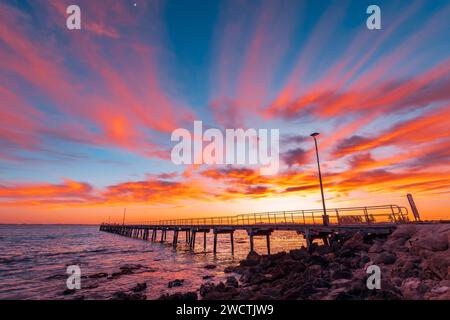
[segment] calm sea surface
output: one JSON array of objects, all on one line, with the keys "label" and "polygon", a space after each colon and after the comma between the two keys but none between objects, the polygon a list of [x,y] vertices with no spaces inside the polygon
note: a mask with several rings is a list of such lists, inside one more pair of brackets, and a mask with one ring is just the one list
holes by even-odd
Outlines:
[{"label": "calm sea surface", "polygon": [[[212,233],[207,236],[207,251],[203,252],[203,236],[197,236],[196,248],[195,252],[189,252],[184,242],[184,234],[180,233],[178,247],[174,250],[170,244],[153,243],[98,231],[98,226],[55,225],[0,225],[0,299],[111,299],[114,293],[120,290],[128,292],[138,283],[147,282],[147,288],[143,293],[150,299],[157,299],[161,294],[199,290],[201,283],[223,281],[229,275],[223,272],[225,267],[236,264],[247,255],[249,248],[248,238],[245,232],[235,232],[235,253],[234,258],[230,253],[229,235],[218,235],[218,255],[212,255]],[[293,232],[274,232],[271,238],[271,247],[272,253],[300,247],[303,243],[302,237]],[[70,295],[64,295],[68,275],[66,269],[68,265],[78,265],[81,269],[81,289]],[[133,264],[145,266],[133,273],[113,279],[102,278],[93,280],[90,276],[102,272],[110,274],[120,271],[120,267]],[[255,237],[255,250],[260,253],[266,253],[265,237]],[[185,279],[183,286],[168,289],[168,282],[175,279]],[[212,263],[218,267],[209,271],[203,267]],[[207,280],[202,279],[206,274],[213,277]],[[171,243],[172,232],[168,236],[168,242]]]}]

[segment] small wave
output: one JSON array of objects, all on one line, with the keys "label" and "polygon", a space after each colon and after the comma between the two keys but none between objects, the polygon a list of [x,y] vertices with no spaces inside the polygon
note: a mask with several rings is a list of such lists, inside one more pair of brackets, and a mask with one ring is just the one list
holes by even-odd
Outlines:
[{"label": "small wave", "polygon": [[0,258],[0,264],[11,264],[25,262],[30,261],[33,259],[30,257],[9,257],[5,258]]},{"label": "small wave", "polygon": [[77,255],[84,254],[84,255],[88,254],[99,253],[112,253],[114,252],[110,250],[105,248],[99,248],[101,249],[85,250],[68,251],[62,252],[52,252],[40,254],[39,257],[51,257],[60,256]]}]

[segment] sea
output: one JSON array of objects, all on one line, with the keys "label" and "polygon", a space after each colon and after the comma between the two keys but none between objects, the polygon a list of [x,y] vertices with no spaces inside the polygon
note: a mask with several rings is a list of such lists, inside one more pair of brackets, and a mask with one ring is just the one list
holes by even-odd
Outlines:
[{"label": "sea", "polygon": [[[213,239],[212,233],[207,235],[207,247],[205,252],[203,245],[203,236],[197,235],[195,251],[189,250],[185,242],[184,234],[180,232],[177,248],[172,247],[172,233],[168,232],[167,243],[153,242],[99,231],[99,226],[89,225],[0,225],[0,299],[60,300],[71,299],[102,300],[114,299],[118,291],[129,292],[139,283],[146,283],[146,289],[141,292],[148,299],[158,299],[161,295],[198,291],[201,285],[209,282],[218,283],[231,275],[224,272],[225,267],[237,265],[249,253],[249,240],[245,231],[235,231],[235,254],[231,255],[229,235],[223,234],[218,235],[217,255],[212,253]],[[303,237],[294,232],[276,231],[271,236],[271,254],[298,248],[305,244]],[[67,281],[71,275],[69,266],[78,266],[80,273],[80,289],[68,290]],[[266,237],[255,237],[255,250],[261,254],[266,254]],[[182,285],[169,288],[169,282],[179,279]],[[133,269],[130,274],[119,274],[125,268]]]}]

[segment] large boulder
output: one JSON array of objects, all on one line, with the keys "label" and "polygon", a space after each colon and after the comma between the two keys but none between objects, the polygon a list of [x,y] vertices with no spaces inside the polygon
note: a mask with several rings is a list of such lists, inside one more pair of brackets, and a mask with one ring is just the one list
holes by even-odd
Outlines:
[{"label": "large boulder", "polygon": [[413,254],[418,255],[425,257],[430,256],[430,251],[436,252],[439,251],[446,251],[449,247],[450,227],[446,225],[439,226],[433,225],[424,225],[419,228],[417,233],[409,240],[410,249]]},{"label": "large boulder", "polygon": [[436,274],[440,279],[445,279],[449,280],[450,278],[450,250],[445,250],[447,251],[435,252],[431,258],[427,260],[427,264],[430,270]]},{"label": "large boulder", "polygon": [[406,240],[411,238],[414,234],[416,234],[418,228],[417,225],[405,224],[403,225],[399,225],[395,231],[391,234],[390,238],[395,239],[397,239],[402,238]]},{"label": "large boulder", "polygon": [[342,247],[343,250],[348,250],[357,251],[366,250],[368,249],[368,245],[364,243],[364,236],[361,232],[357,232],[349,239],[345,241]]},{"label": "large boulder", "polygon": [[261,256],[257,253],[255,251],[251,251],[247,256],[246,259],[241,261],[240,264],[241,267],[245,267],[254,266],[258,265],[261,259]]}]

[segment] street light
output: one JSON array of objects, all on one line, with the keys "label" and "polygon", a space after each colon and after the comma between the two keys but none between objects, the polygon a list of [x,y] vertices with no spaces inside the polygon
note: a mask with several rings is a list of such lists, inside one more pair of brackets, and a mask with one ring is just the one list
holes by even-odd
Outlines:
[{"label": "street light", "polygon": [[318,169],[320,184],[321,193],[323,208],[323,213],[324,211],[323,218],[323,223],[324,225],[328,225],[329,223],[329,216],[327,215],[325,201],[323,188],[322,177],[321,173],[319,157],[318,148],[316,137],[317,135],[318,137],[319,133],[315,132],[310,135],[310,136],[314,138],[315,146],[317,161]]}]

